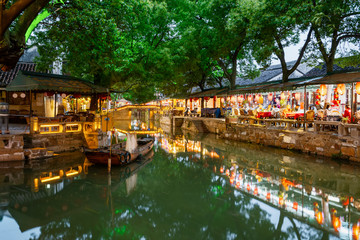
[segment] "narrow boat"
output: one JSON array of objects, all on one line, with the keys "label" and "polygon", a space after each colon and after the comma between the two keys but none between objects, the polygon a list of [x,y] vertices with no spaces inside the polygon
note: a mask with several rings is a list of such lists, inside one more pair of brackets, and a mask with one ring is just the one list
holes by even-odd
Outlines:
[{"label": "narrow boat", "polygon": [[[111,152],[111,165],[124,165],[129,163],[135,160],[140,156],[144,156],[152,150],[154,144],[154,140],[148,138],[146,139],[137,139],[138,146],[136,150],[132,153],[130,153],[124,149],[121,145],[112,147]],[[110,148],[107,147],[105,148],[92,149],[84,148],[84,152],[88,160],[93,163],[98,164],[108,164],[108,160],[110,157]]]}]

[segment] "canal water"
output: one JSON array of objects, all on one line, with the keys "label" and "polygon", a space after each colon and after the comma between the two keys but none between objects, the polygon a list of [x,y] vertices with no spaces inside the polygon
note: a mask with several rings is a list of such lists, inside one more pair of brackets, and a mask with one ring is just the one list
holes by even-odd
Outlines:
[{"label": "canal water", "polygon": [[134,163],[122,168],[113,167],[111,175],[107,174],[106,167],[91,165],[81,152],[66,153],[45,160],[29,161],[12,165],[4,164],[0,166],[0,239],[201,239],[357,239],[359,231],[358,222],[360,218],[360,167],[354,164],[315,157],[289,151],[244,143],[224,141],[213,135],[194,135],[187,133],[172,135],[156,129],[155,138],[156,142],[153,152]]}]

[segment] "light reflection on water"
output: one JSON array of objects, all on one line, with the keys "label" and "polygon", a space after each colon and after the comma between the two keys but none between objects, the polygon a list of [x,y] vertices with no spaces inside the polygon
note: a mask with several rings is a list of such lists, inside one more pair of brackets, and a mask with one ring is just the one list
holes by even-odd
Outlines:
[{"label": "light reflection on water", "polygon": [[[0,169],[0,180],[4,180],[0,187],[1,212],[0,231],[1,239],[26,239],[31,238],[52,239],[100,238],[149,239],[332,239],[336,238],[351,239],[353,226],[360,218],[358,209],[360,195],[359,166],[352,164],[342,163],[272,148],[242,143],[236,143],[218,139],[212,135],[192,136],[188,134],[175,136],[170,136],[157,133],[153,156],[148,157],[125,168],[113,168],[111,176],[107,175],[106,167],[90,166],[81,153],[64,154],[45,161],[32,161],[25,164],[33,169],[6,168]],[[341,225],[336,233],[333,226],[335,222]]]}]

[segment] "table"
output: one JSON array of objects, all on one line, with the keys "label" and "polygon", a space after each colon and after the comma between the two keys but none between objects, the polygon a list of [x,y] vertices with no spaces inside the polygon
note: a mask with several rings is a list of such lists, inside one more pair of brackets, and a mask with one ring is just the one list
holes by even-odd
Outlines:
[{"label": "table", "polygon": [[268,118],[272,116],[272,113],[270,112],[258,112],[257,114],[257,118]]},{"label": "table", "polygon": [[287,118],[295,119],[296,121],[299,117],[303,117],[304,115],[304,113],[286,113],[285,116]]}]

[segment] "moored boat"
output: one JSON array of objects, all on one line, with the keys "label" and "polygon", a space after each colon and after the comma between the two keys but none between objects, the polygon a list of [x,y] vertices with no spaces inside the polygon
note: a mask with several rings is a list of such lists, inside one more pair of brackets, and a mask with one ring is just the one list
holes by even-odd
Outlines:
[{"label": "moored boat", "polygon": [[110,152],[110,148],[104,148],[92,149],[84,148],[84,152],[88,160],[93,163],[98,164],[108,164],[108,160],[111,156],[111,165],[124,165],[129,163],[135,160],[140,156],[144,156],[152,150],[154,143],[154,139],[139,139],[137,142],[138,146],[134,152],[132,153],[129,152],[120,147],[121,148],[115,148],[111,149],[111,154]]}]

